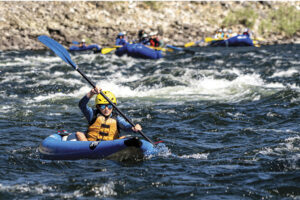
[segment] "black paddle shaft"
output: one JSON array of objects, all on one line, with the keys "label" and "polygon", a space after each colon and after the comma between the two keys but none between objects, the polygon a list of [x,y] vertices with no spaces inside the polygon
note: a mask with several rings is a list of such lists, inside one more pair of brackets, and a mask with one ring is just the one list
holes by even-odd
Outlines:
[{"label": "black paddle shaft", "polygon": [[[114,108],[120,115],[128,121],[132,127],[135,127],[135,124],[120,110],[119,109],[102,91],[100,91],[100,93]],[[76,69],[88,82],[93,88],[96,88],[96,86],[85,74],[81,72],[81,70],[77,67]],[[154,145],[155,145],[153,141],[145,135],[142,131],[138,131],[145,139]]]}]

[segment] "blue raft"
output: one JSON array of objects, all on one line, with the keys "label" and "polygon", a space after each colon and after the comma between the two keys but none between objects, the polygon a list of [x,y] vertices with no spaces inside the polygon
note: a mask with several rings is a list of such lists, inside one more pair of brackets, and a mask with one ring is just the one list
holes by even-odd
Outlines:
[{"label": "blue raft", "polygon": [[66,135],[54,134],[47,137],[40,145],[38,149],[41,158],[49,160],[66,160],[89,159],[100,159],[104,158],[118,160],[123,161],[121,160],[140,159],[144,157],[155,154],[156,150],[152,144],[144,140],[141,140],[135,137],[133,138],[120,139],[109,141],[77,141],[74,133]]},{"label": "blue raft", "polygon": [[68,49],[71,51],[83,51],[96,49],[97,50],[101,50],[101,49],[98,45],[94,44],[86,46],[78,47],[80,46],[72,46]]},{"label": "blue raft", "polygon": [[210,45],[211,46],[254,46],[253,41],[251,38],[245,35],[238,35],[233,37],[232,37],[226,40],[220,40],[212,41]]},{"label": "blue raft", "polygon": [[163,57],[162,52],[163,51],[160,51],[149,48],[142,44],[136,43],[138,44],[127,44],[116,50],[115,53],[118,56],[122,56],[126,54],[126,55],[134,58],[153,59],[159,59]]}]

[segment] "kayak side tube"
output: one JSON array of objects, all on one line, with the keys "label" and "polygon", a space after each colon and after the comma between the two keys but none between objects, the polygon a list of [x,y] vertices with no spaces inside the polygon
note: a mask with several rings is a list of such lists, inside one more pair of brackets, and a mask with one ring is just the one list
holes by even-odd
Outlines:
[{"label": "kayak side tube", "polygon": [[[100,159],[117,154],[120,152],[125,152],[128,154],[137,154],[147,156],[154,154],[155,150],[154,146],[150,143],[144,140],[140,140],[136,138],[123,139],[119,139],[110,141],[74,141],[70,140],[64,141],[62,136],[58,134],[53,134],[44,139],[40,145],[38,149],[41,158],[49,160],[66,160],[89,159]],[[128,149],[135,150],[133,151],[123,151]],[[131,156],[135,157],[137,155],[126,155]],[[73,138],[76,138],[74,134],[72,134]]]},{"label": "kayak side tube", "polygon": [[81,47],[77,46],[72,46],[68,49],[71,51],[83,51],[96,49],[97,50],[101,50],[101,49],[98,45],[94,44],[90,45]]},{"label": "kayak side tube", "polygon": [[117,49],[115,53],[117,56],[121,56],[126,55],[134,58],[153,59],[159,59],[163,57],[162,52],[161,50],[156,50],[149,48],[144,45],[138,43],[136,44],[127,44]]}]

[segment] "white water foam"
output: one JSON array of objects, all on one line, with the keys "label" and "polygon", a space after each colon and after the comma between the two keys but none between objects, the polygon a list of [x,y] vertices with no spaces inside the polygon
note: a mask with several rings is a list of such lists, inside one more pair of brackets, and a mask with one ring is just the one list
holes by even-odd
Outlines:
[{"label": "white water foam", "polygon": [[[141,80],[144,76],[140,73],[130,74],[127,70],[141,61],[124,56],[120,58],[113,55],[111,57],[102,57],[108,61],[103,64],[109,72],[115,72],[110,75],[105,77],[95,74],[87,74],[88,77],[93,77],[93,81],[104,90],[109,90],[116,94],[117,98],[128,98],[155,99],[167,102],[171,99],[180,102],[206,100],[213,100],[229,102],[237,102],[245,100],[258,100],[263,96],[271,95],[278,91],[288,87],[296,90],[300,90],[299,86],[295,84],[287,85],[280,83],[266,83],[259,74],[254,73],[250,74],[244,74],[244,72],[236,68],[227,68],[220,71],[215,69],[193,69],[187,68],[182,76],[174,76],[171,74],[162,74],[164,60],[152,61],[142,61],[146,65],[155,63],[158,67],[152,75],[158,77],[163,77],[167,79],[182,83],[181,85],[167,86],[162,85],[162,83],[150,86],[141,85],[135,89],[123,83],[133,82]],[[25,58],[20,58],[14,61],[12,65],[22,67],[27,66],[26,70],[22,73],[16,73],[11,76],[4,79],[1,83],[12,82],[25,83],[21,76],[23,74],[42,73],[43,76],[50,77],[26,86],[32,88],[42,85],[56,84],[57,82],[68,85],[79,85],[79,89],[67,94],[58,91],[55,93],[36,96],[33,100],[25,98],[24,101],[42,101],[55,98],[68,97],[80,98],[88,92],[91,88],[86,82],[75,70],[67,72],[79,78],[70,78],[66,79],[63,72],[50,72],[52,67],[61,64],[63,68],[65,64],[58,56],[25,56]],[[95,54],[84,54],[71,57],[74,61],[94,63],[99,55]],[[298,72],[296,69],[292,68],[286,71],[278,71],[271,77],[288,77]],[[223,78],[215,78],[215,76],[223,76],[228,74],[234,75],[237,78],[230,80]],[[119,62],[126,63],[120,67],[111,60]],[[179,61],[185,63],[192,58],[186,58]],[[218,65],[225,65],[221,60],[217,61]],[[181,67],[174,66],[174,70],[182,70]],[[37,70],[42,65],[44,70]],[[99,65],[99,70],[103,67]]]},{"label": "white water foam", "polygon": [[277,70],[271,77],[271,78],[278,77],[291,77],[295,74],[299,72],[299,70],[292,68],[284,71],[281,71]]},{"label": "white water foam", "polygon": [[42,194],[45,192],[54,192],[56,187],[57,186],[48,186],[41,184],[34,185],[28,184],[21,184],[9,185],[5,185],[0,183],[0,191],[5,192],[14,193],[18,192],[19,193],[25,193],[38,194]]},{"label": "white water foam", "polygon": [[299,170],[299,165],[295,164],[300,160],[300,146],[299,148],[300,140],[300,136],[293,136],[295,137],[290,137],[284,140],[284,142],[278,144],[277,146],[273,147],[266,147],[258,152],[260,154],[272,156],[283,157],[281,160],[285,160],[289,162],[290,163],[290,167],[288,168],[295,169]]},{"label": "white water foam", "polygon": [[[115,73],[111,76],[94,83],[99,86],[104,90],[109,90],[116,94],[117,98],[134,98],[138,97],[142,98],[146,97],[152,99],[158,99],[167,101],[171,99],[178,101],[216,100],[221,101],[237,102],[244,100],[259,100],[262,95],[270,95],[287,87],[281,83],[265,83],[258,74],[240,74],[239,70],[235,69],[231,71],[227,69],[223,71],[239,75],[236,79],[232,80],[222,79],[216,79],[212,76],[205,76],[199,79],[191,79],[191,75],[196,72],[188,69],[182,77],[176,79],[183,81],[186,85],[169,86],[165,87],[157,85],[151,87],[143,86],[133,89],[122,84],[124,82],[135,81],[141,78],[141,76],[137,74],[129,77],[125,76],[120,72]],[[64,94],[59,92],[49,95],[35,97],[34,100],[41,101],[52,98],[65,96],[72,97],[80,97],[87,93],[91,88],[88,84],[84,85],[84,80],[76,79],[70,79],[58,78],[62,74],[58,73],[55,80],[45,80],[40,83],[46,85],[50,83],[59,81],[65,84],[75,84],[82,85],[82,87],[72,93]],[[299,90],[299,87],[295,85],[290,85],[291,88]],[[206,70],[205,72],[210,74],[213,73]]]},{"label": "white water foam", "polygon": [[102,198],[113,196],[115,196],[118,194],[115,191],[115,186],[114,182],[110,181],[110,182],[104,184],[98,185],[93,186],[91,189],[91,191],[95,193],[95,197]]},{"label": "white water foam", "polygon": [[180,158],[184,158],[191,159],[189,158],[196,159],[207,160],[207,159],[209,155],[209,153],[194,153],[196,154],[187,155],[177,156]]},{"label": "white water foam", "polygon": [[[76,198],[83,197],[84,195],[83,191],[78,190],[74,190],[74,191],[70,193],[70,192],[65,193],[63,192],[58,192],[57,187],[56,185],[48,186],[49,185],[39,184],[33,184],[28,183],[9,185],[5,185],[0,183],[0,191],[3,192],[23,194],[27,194],[29,193],[33,195],[42,195],[45,197],[50,197],[71,198]],[[91,188],[91,191],[95,193],[95,197],[100,198],[105,198],[118,195],[115,191],[115,186],[114,182],[110,181],[111,182],[96,185]]]},{"label": "white water foam", "polygon": [[[188,159],[197,159],[206,160],[208,158],[209,154],[210,153],[196,153],[189,155],[183,155],[179,156],[175,154],[173,154],[169,148],[163,143],[160,143],[156,146],[158,155],[156,156],[167,157],[181,158]],[[151,156],[150,157],[151,159]]]}]

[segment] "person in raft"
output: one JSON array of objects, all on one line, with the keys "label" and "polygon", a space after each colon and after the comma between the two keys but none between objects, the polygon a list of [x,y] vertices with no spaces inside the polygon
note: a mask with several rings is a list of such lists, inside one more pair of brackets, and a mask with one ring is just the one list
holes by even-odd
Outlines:
[{"label": "person in raft", "polygon": [[126,33],[124,32],[120,32],[117,36],[115,44],[117,46],[123,46],[127,44],[127,42],[125,38]]},{"label": "person in raft", "polygon": [[[78,46],[80,48],[89,47],[89,45],[86,45],[86,40],[84,39],[82,39],[80,43],[78,43],[80,44],[75,46]],[[96,47],[96,50],[100,51],[101,49],[98,45],[94,44],[93,43],[94,47],[95,49]]]},{"label": "person in raft", "polygon": [[85,39],[82,39],[82,40],[78,46],[79,47],[81,48],[86,46],[86,42]]},{"label": "person in raft", "polygon": [[[124,136],[120,137],[120,130],[137,132],[142,130],[142,128],[138,123],[133,127],[122,117],[113,112],[113,107],[100,93],[101,89],[97,87],[88,92],[79,102],[79,106],[82,112],[87,119],[89,124],[86,134],[82,132],[76,132],[76,136],[79,141],[91,141],[108,140],[121,139],[126,137]],[[114,104],[118,104],[115,96],[112,92],[108,91],[102,91]],[[97,93],[95,100],[96,109],[92,109],[88,104],[89,100]]]},{"label": "person in raft", "polygon": [[241,35],[244,35],[248,37],[250,37],[250,32],[248,28],[245,28],[243,34]]},{"label": "person in raft", "polygon": [[161,41],[159,41],[157,34],[157,32],[152,32],[148,35],[150,36],[149,40],[150,46],[155,47],[159,47],[163,45]]},{"label": "person in raft", "polygon": [[140,43],[144,45],[150,45],[149,38],[148,40],[148,35],[145,33],[144,33],[141,39]]},{"label": "person in raft", "polygon": [[142,29],[138,31],[138,42],[141,43],[142,43],[144,33],[145,34],[146,34],[144,30],[143,31]]}]

